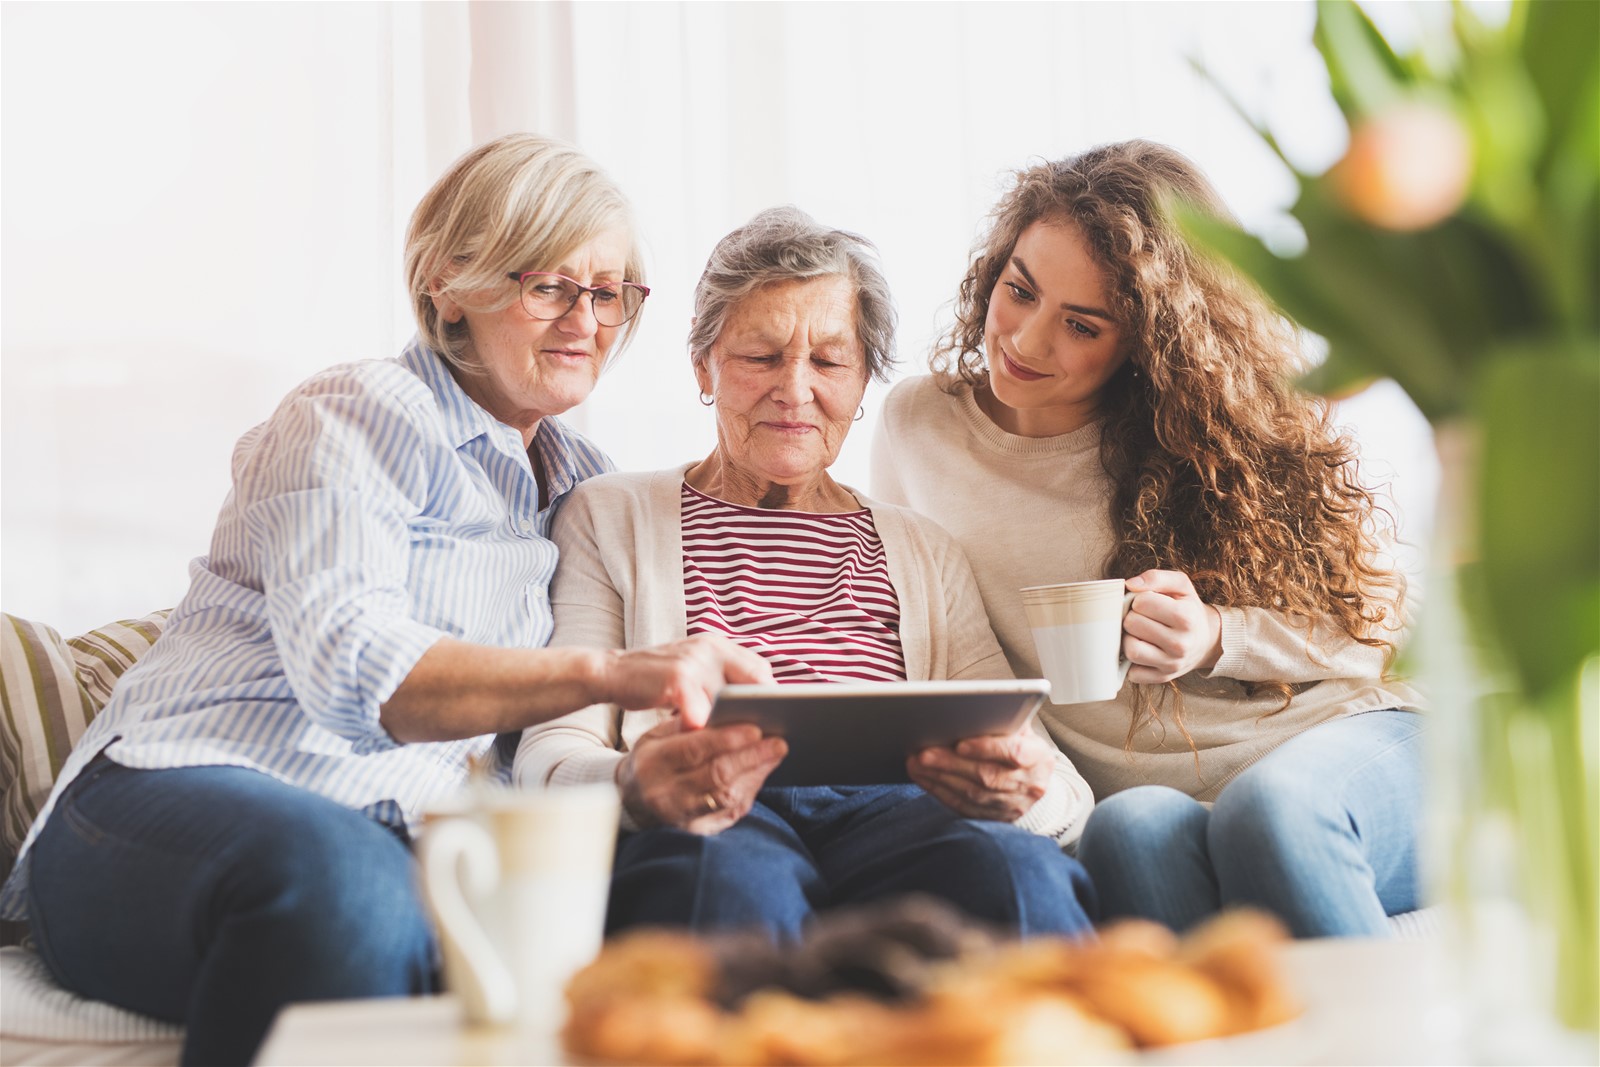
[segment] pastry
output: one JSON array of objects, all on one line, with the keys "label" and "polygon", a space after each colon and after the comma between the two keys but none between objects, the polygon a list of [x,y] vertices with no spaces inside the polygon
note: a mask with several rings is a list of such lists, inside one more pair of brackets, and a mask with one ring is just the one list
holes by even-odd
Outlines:
[{"label": "pastry", "polygon": [[1222,1036],[1283,1022],[1299,1010],[1279,976],[1275,954],[1287,935],[1276,920],[1252,912],[1222,915],[1180,939],[1156,924],[1127,920],[1106,926],[1097,939],[1004,941],[938,901],[911,898],[825,915],[794,945],[774,946],[765,936],[748,932],[699,936],[643,929],[617,937],[569,985],[570,1014],[563,1036],[569,1052],[592,1061],[644,1064],[732,1064],[846,1067],[850,1065],[1091,1063],[1117,1059],[1131,1046],[1150,1047]]}]

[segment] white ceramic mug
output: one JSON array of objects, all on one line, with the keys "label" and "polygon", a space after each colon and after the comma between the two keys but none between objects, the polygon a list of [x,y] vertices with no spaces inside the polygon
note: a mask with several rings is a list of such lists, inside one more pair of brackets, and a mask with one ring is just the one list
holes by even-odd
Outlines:
[{"label": "white ceramic mug", "polygon": [[573,973],[593,959],[601,947],[620,803],[614,785],[597,785],[538,790],[472,789],[426,813],[419,851],[423,887],[439,933],[446,986],[460,998],[468,1022],[513,1025],[553,1033],[562,1022],[564,986]]},{"label": "white ceramic mug", "polygon": [[1122,623],[1134,599],[1122,580],[1112,579],[1028,587],[1020,591],[1043,674],[1051,686],[1051,701],[1057,705],[1111,700],[1121,691],[1130,663],[1122,654]]}]

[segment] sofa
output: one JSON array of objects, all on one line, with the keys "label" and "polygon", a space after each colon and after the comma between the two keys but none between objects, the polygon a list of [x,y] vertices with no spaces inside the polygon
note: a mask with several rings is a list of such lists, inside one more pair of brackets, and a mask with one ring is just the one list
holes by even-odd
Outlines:
[{"label": "sofa", "polygon": [[[169,612],[161,611],[141,618],[112,623],[69,640],[42,624],[0,613],[0,825],[0,879],[9,874],[22,841],[73,745],[108,699],[116,679],[157,639]],[[25,924],[0,923],[0,1063],[11,1067],[30,1065],[176,1065],[180,1057],[182,1027],[75,995],[56,985],[42,961],[25,943]]]}]

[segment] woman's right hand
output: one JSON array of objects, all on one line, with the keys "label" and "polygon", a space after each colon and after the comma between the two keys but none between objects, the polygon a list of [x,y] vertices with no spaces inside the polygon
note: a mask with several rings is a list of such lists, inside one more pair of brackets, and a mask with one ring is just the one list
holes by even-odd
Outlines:
[{"label": "woman's right hand", "polygon": [[724,683],[770,684],[773,680],[770,665],[760,655],[719,635],[699,635],[668,644],[607,653],[601,685],[604,702],[613,703],[626,710],[661,708],[674,709],[691,728],[703,727],[716,694]]},{"label": "woman's right hand", "polygon": [[766,778],[788,752],[786,742],[779,738],[763,736],[759,728],[748,724],[695,729],[676,716],[644,734],[618,767],[617,777],[625,807],[639,827],[670,826],[709,836],[731,826],[749,812]]}]

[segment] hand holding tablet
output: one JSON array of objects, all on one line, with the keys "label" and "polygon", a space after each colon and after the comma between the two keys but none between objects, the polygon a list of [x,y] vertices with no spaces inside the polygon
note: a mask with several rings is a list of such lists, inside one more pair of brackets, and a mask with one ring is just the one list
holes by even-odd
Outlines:
[{"label": "hand holding tablet", "polygon": [[832,683],[777,685],[728,685],[719,692],[707,725],[711,726],[751,722],[767,735],[785,738],[789,752],[764,783],[773,786],[886,784],[907,782],[906,757],[931,746],[948,746],[970,737],[1011,734],[1023,727],[1048,695],[1050,685],[1042,679],[991,680],[887,683]]}]

